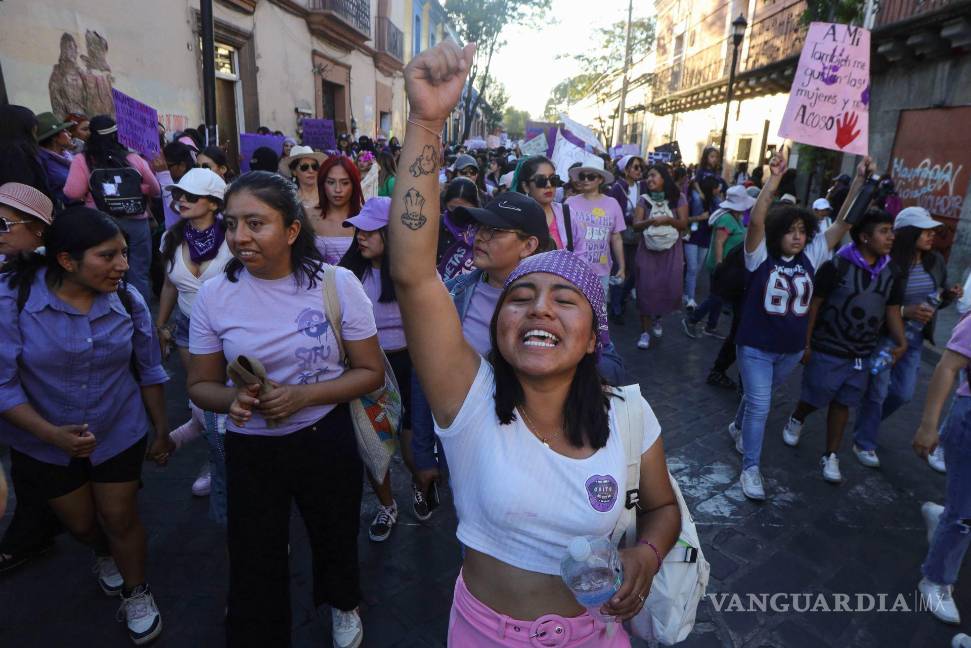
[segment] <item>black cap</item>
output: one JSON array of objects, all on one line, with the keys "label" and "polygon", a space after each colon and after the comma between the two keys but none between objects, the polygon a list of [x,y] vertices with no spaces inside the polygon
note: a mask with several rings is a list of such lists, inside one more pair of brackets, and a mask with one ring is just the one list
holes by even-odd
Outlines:
[{"label": "black cap", "polygon": [[505,192],[482,208],[474,208],[458,207],[453,213],[461,225],[472,221],[489,227],[520,230],[530,236],[536,236],[542,248],[548,243],[550,236],[543,208],[532,198],[518,192]]}]

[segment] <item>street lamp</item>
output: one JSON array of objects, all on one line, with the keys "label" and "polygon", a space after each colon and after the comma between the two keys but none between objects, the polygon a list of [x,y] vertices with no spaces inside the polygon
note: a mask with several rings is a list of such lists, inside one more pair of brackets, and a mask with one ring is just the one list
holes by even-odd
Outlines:
[{"label": "street lamp", "polygon": [[727,91],[725,112],[719,150],[722,164],[722,168],[724,168],[725,154],[725,147],[729,114],[730,106],[733,96],[734,85],[739,49],[743,39],[747,25],[747,21],[742,13],[732,23],[732,30],[733,52]]}]

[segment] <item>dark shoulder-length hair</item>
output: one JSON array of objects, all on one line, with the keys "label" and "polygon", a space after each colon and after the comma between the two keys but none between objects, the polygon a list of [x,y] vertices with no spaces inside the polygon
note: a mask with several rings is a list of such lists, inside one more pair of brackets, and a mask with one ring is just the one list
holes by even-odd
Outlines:
[{"label": "dark shoulder-length hair", "polygon": [[657,170],[663,181],[663,192],[670,208],[674,211],[677,207],[681,197],[680,189],[670,173],[670,168],[665,164],[651,164],[645,173],[644,178],[652,170]]},{"label": "dark shoulder-length hair", "polygon": [[107,115],[97,115],[89,121],[90,135],[85,145],[84,155],[90,170],[97,167],[114,168],[127,166],[128,151],[119,143],[117,131],[102,134],[103,131],[109,130],[116,126],[116,121]]},{"label": "dark shoulder-length hair", "polygon": [[[566,438],[572,446],[579,448],[588,443],[593,449],[600,449],[606,445],[609,435],[609,399],[606,382],[598,371],[595,353],[588,353],[578,363],[563,410]],[[490,337],[492,348],[489,358],[494,370],[495,384],[495,410],[501,424],[508,424],[517,419],[516,408],[524,403],[525,398],[522,386],[513,368],[498,349],[497,332],[499,313],[510,291],[507,287],[499,297],[490,325]],[[592,332],[597,330],[596,317],[591,315]]]},{"label": "dark shoulder-length hair", "polygon": [[555,174],[555,165],[545,156],[538,155],[527,158],[523,163],[519,170],[517,186],[510,188],[513,191],[529,195],[528,187],[526,187],[541,165],[547,164],[554,168],[554,176]]},{"label": "dark shoulder-length hair", "polygon": [[[180,246],[185,240],[184,228],[190,226],[186,221],[180,219],[165,231],[163,235],[164,247],[161,252],[162,263],[167,265],[170,272],[174,268],[175,260],[175,256]],[[216,214],[218,215],[223,209],[223,202],[210,196],[202,196],[201,198],[209,201],[217,206]]]},{"label": "dark shoulder-length hair", "polygon": [[813,212],[801,207],[785,204],[778,204],[770,209],[765,220],[765,240],[768,254],[777,258],[783,255],[781,246],[783,238],[796,221],[802,220],[804,225],[807,238],[807,246],[819,231],[819,223]]},{"label": "dark shoulder-length hair", "polygon": [[18,255],[3,267],[3,276],[10,289],[32,284],[38,271],[46,267],[48,280],[53,286],[61,285],[66,272],[57,259],[58,255],[65,252],[77,262],[81,262],[86,251],[124,233],[112,218],[95,209],[82,206],[74,206],[66,209],[58,215],[44,233],[43,240],[45,251],[43,255],[35,252],[24,255]]},{"label": "dark shoulder-length hair", "polygon": [[323,215],[326,216],[329,205],[326,195],[325,186],[328,175],[334,167],[341,166],[347,173],[351,181],[352,191],[349,206],[349,215],[354,216],[358,214],[363,206],[364,200],[360,172],[352,159],[341,155],[328,157],[321,165],[318,171],[318,194],[320,202],[319,208],[323,210]]},{"label": "dark shoulder-length hair", "polygon": [[[355,234],[349,247],[339,262],[339,266],[349,269],[363,282],[366,273],[374,270],[370,259],[366,259],[361,252],[355,229]],[[387,227],[377,230],[385,245],[380,267],[381,292],[378,302],[383,303],[389,303],[397,301],[390,271],[390,265],[389,248],[387,244]]]},{"label": "dark shoulder-length hair", "polygon": [[[894,231],[895,236],[890,255],[892,260],[900,270],[900,279],[905,282],[909,277],[910,271],[915,262],[917,254],[917,242],[924,230],[916,227],[906,226]],[[940,257],[936,252],[922,254],[921,264],[925,271],[930,272]]]},{"label": "dark shoulder-length hair", "polygon": [[[324,260],[316,246],[312,227],[307,221],[294,184],[280,175],[264,171],[251,171],[237,178],[226,191],[225,202],[227,206],[233,195],[242,192],[247,192],[282,215],[283,228],[289,228],[296,220],[300,222],[301,228],[290,250],[291,269],[298,287],[306,279],[310,288],[314,287],[322,272]],[[233,282],[238,281],[238,276],[243,267],[242,261],[234,257],[226,265],[225,272],[228,279]]]},{"label": "dark shoulder-length hair", "polygon": [[460,176],[450,180],[441,196],[441,211],[444,212],[448,203],[457,198],[462,199],[477,207],[481,207],[478,188],[475,183],[466,177]]}]

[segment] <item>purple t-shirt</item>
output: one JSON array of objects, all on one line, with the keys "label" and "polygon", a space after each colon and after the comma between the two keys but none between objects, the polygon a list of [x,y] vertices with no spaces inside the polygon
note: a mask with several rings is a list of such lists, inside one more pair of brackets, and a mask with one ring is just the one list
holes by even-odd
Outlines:
[{"label": "purple t-shirt", "polygon": [[[971,317],[965,315],[954,328],[946,346],[947,349],[966,357],[971,358]],[[966,371],[962,373],[962,381],[960,386],[956,393],[961,396],[971,396],[971,390],[968,383],[968,373]]]},{"label": "purple t-shirt", "polygon": [[317,235],[315,238],[316,247],[323,257],[326,263],[333,265],[338,265],[349,248],[353,240],[353,236],[344,236],[334,237]]},{"label": "purple t-shirt", "polygon": [[[243,269],[234,283],[224,274],[207,281],[200,290],[193,307],[190,329],[190,353],[199,355],[222,352],[230,365],[239,355],[251,355],[263,364],[270,379],[281,384],[313,384],[337,378],[344,372],[335,338],[325,316],[321,282],[310,288],[305,278],[298,288],[293,275],[272,281],[256,278]],[[345,268],[336,268],[336,286],[342,312],[342,332],[344,340],[359,341],[375,336],[377,331],[370,301],[354,274]],[[231,431],[250,435],[282,436],[311,425],[332,410],[335,404],[306,407],[270,429],[256,410],[245,427],[240,428],[229,419],[226,426]]]},{"label": "purple t-shirt", "polygon": [[502,290],[490,285],[484,281],[480,281],[474,287],[474,292],[470,300],[462,325],[463,333],[468,343],[482,356],[487,357],[492,347],[489,330],[492,318]]},{"label": "purple t-shirt", "polygon": [[612,234],[623,232],[626,228],[623,214],[618,203],[612,196],[603,195],[591,201],[580,194],[569,198],[566,202],[571,211],[571,219],[579,224],[584,230],[583,247],[580,256],[586,260],[595,274],[602,277],[610,274],[612,259],[612,253],[610,243]]},{"label": "purple t-shirt", "polygon": [[381,274],[379,269],[369,268],[365,273],[363,279],[363,288],[371,302],[378,334],[379,344],[384,351],[393,351],[402,349],[406,347],[406,342],[400,310],[397,301],[383,303],[379,301],[381,294]]}]

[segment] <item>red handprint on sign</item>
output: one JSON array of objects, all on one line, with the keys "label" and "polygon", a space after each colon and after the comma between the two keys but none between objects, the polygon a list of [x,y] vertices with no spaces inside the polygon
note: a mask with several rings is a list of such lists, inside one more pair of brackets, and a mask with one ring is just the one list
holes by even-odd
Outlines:
[{"label": "red handprint on sign", "polygon": [[837,117],[836,124],[837,128],[835,142],[838,147],[843,149],[855,140],[860,134],[860,130],[854,130],[858,122],[858,115],[854,112],[852,113],[848,112],[843,115],[842,121]]}]

